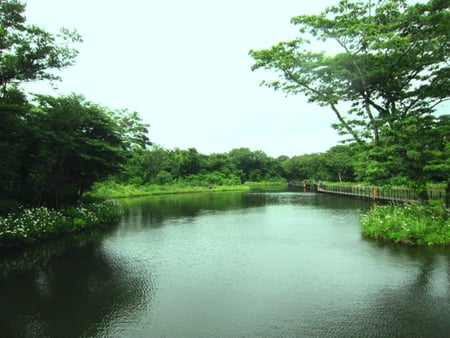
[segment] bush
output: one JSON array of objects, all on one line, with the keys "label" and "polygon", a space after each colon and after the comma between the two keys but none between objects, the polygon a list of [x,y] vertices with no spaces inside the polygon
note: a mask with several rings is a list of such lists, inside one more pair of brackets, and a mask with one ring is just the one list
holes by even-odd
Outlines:
[{"label": "bush", "polygon": [[123,214],[123,210],[121,206],[118,202],[111,200],[107,200],[100,203],[93,203],[86,206],[86,212],[92,217],[96,217],[91,222],[92,225],[106,225],[115,223],[119,222]]},{"label": "bush", "polygon": [[172,182],[173,180],[173,179],[172,175],[168,172],[163,170],[159,172],[155,179],[155,183],[158,184],[167,184]]},{"label": "bush", "polygon": [[4,217],[0,218],[0,247],[14,247],[32,243],[53,236],[63,233],[78,231],[84,228],[114,223],[119,221],[123,213],[121,206],[116,202],[108,200],[106,201],[76,206],[78,207],[68,207],[61,210],[56,210],[45,207],[41,207],[30,209],[25,209],[21,208],[18,213],[11,213]]},{"label": "bush", "polygon": [[133,177],[128,180],[128,184],[135,185],[142,185],[144,184],[144,180],[140,177]]},{"label": "bush", "polygon": [[388,240],[409,245],[450,245],[450,210],[444,208],[439,204],[434,202],[426,205],[418,204],[392,205],[379,207],[373,209],[363,216],[361,223],[362,232],[364,236],[376,239]]},{"label": "bush", "polygon": [[178,182],[186,186],[194,186],[203,187],[207,186],[207,187],[227,185],[229,186],[241,184],[240,178],[232,174],[227,176],[224,173],[215,171],[216,172],[212,172],[203,174],[195,174],[179,179]]}]

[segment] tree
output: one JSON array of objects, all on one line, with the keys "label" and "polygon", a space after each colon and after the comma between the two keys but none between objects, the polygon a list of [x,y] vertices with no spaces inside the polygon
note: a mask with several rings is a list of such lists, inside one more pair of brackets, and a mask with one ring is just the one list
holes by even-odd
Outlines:
[{"label": "tree", "polygon": [[[339,121],[334,125],[340,134],[349,136],[366,151],[370,149],[388,149],[412,134],[407,130],[427,126],[430,116],[439,104],[449,99],[450,89],[450,63],[449,56],[450,14],[447,1],[434,0],[409,6],[403,0],[369,1],[357,1],[341,0],[338,5],[327,8],[321,15],[301,15],[292,18],[292,22],[298,26],[301,37],[288,42],[282,42],[269,49],[249,52],[255,61],[252,70],[265,69],[273,71],[279,75],[279,80],[262,82],[265,86],[291,94],[304,94],[310,102],[330,107]],[[309,42],[308,37],[340,47],[341,52],[331,55],[305,48]],[[403,153],[388,154],[404,162],[405,169],[412,160]],[[381,167],[387,154],[377,160]],[[416,179],[407,172],[402,173],[409,179]]]},{"label": "tree", "polygon": [[194,148],[190,148],[186,150],[180,150],[177,155],[178,163],[177,169],[180,176],[183,177],[194,174],[198,174],[200,172],[202,159],[202,155],[198,153],[198,151]]},{"label": "tree", "polygon": [[22,166],[22,159],[25,153],[25,143],[24,141],[29,134],[29,128],[26,122],[26,118],[31,106],[27,101],[25,95],[17,89],[9,89],[0,102],[0,195],[0,213],[4,210],[12,209],[16,207],[16,203],[13,197],[15,195],[20,178]]},{"label": "tree", "polygon": [[120,172],[130,153],[130,143],[137,152],[139,146],[129,140],[144,140],[147,136],[138,118],[124,130],[121,121],[114,112],[94,103],[86,101],[82,96],[73,94],[56,98],[45,95],[35,95],[35,105],[28,105],[28,110],[20,120],[22,129],[18,129],[17,141],[1,142],[2,146],[14,146],[10,152],[3,148],[7,155],[7,162],[13,169],[4,170],[7,175],[2,176],[0,200],[0,210],[7,210],[13,201],[22,204],[34,206],[43,205],[54,207],[76,203],[80,198],[95,182]]},{"label": "tree", "polygon": [[450,115],[445,115],[439,117],[434,120],[432,125],[430,128],[422,129],[421,132],[426,134],[428,149],[425,151],[430,155],[431,159],[424,168],[424,172],[434,181],[446,181],[450,182]]},{"label": "tree", "polygon": [[120,110],[116,110],[111,112],[111,116],[115,119],[119,127],[121,136],[123,139],[125,146],[127,150],[131,151],[135,149],[143,149],[152,144],[151,143],[148,136],[148,132],[149,124],[144,123],[138,113],[139,112],[131,112],[127,109],[122,109]]},{"label": "tree", "polygon": [[21,83],[37,80],[56,80],[60,78],[54,72],[72,64],[78,52],[69,45],[82,40],[75,30],[71,32],[63,28],[59,34],[51,34],[34,25],[25,25],[26,19],[24,15],[25,5],[16,0],[2,0],[0,4],[0,154],[0,212],[14,208],[21,190],[26,170],[24,161],[28,161],[26,149],[31,144],[29,141],[39,129],[28,123],[32,107],[25,94],[20,88]]},{"label": "tree", "polygon": [[315,181],[328,180],[332,179],[327,169],[326,164],[325,157],[323,153],[315,153],[311,154],[306,154],[298,156],[295,156],[285,161],[283,164],[287,179],[300,181],[311,180]]},{"label": "tree", "polygon": [[114,119],[114,114],[103,107],[87,101],[81,96],[74,94],[55,98],[50,96],[40,95],[36,96],[37,103],[29,117],[28,123],[33,126],[34,131],[28,139],[27,148],[28,159],[24,159],[24,173],[21,200],[33,205],[44,204],[56,207],[66,204],[73,204],[80,198],[83,193],[91,187],[93,183],[114,174],[118,173],[127,157],[129,137],[143,138],[139,130],[136,135],[131,135],[123,131],[123,127],[118,120]]},{"label": "tree", "polygon": [[16,0],[4,0],[0,2],[0,100],[5,96],[9,87],[20,83],[38,80],[56,80],[61,79],[52,70],[59,70],[73,64],[78,52],[69,45],[81,41],[80,35],[75,31],[70,31],[62,28],[59,34],[52,34],[34,25],[25,25],[26,19],[24,15],[25,5]]},{"label": "tree", "polygon": [[262,151],[252,151],[247,148],[235,148],[228,153],[234,166],[237,170],[237,175],[241,177],[241,182],[252,181],[269,180],[275,178],[280,178],[282,175],[282,171],[281,164],[268,156]]},{"label": "tree", "polygon": [[324,154],[323,159],[326,169],[328,172],[328,179],[332,181],[346,182],[350,182],[354,181],[354,162],[355,152],[354,147],[346,145],[338,145],[331,148]]},{"label": "tree", "polygon": [[159,174],[163,171],[167,173],[171,168],[171,152],[158,145],[152,145],[151,148],[136,148],[132,150],[131,155],[124,166],[123,170],[118,177],[119,181],[136,184],[160,182],[160,177],[164,181],[168,176],[164,174],[158,178]]},{"label": "tree", "polygon": [[423,185],[428,181],[440,182],[445,181],[450,177],[450,166],[449,157],[450,142],[449,138],[450,132],[450,116],[444,115],[437,117],[429,116],[421,118],[420,123],[415,123],[410,119],[403,128],[402,133],[384,141],[385,147],[375,147],[359,154],[357,163],[356,174],[360,181],[377,182],[387,184],[406,185],[410,179],[416,184]]},{"label": "tree", "polygon": [[208,156],[206,166],[206,170],[209,172],[220,172],[228,176],[236,171],[236,169],[232,162],[232,160],[228,154],[220,153],[213,153]]}]

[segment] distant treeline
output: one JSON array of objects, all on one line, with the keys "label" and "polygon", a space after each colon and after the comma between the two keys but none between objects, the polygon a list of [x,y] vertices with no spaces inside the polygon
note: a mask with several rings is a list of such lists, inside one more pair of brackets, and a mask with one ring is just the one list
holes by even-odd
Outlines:
[{"label": "distant treeline", "polygon": [[[357,58],[350,52],[329,58],[321,54],[314,56],[316,66],[310,67],[311,55],[294,52],[301,39],[265,50],[249,52],[256,62],[252,69],[265,68],[281,72],[286,81],[265,84],[288,93],[304,92],[314,102],[333,108],[340,122],[335,126],[340,134],[349,136],[352,143],[333,147],[326,152],[289,157],[272,158],[262,151],[239,148],[226,153],[203,155],[194,148],[169,150],[155,145],[149,147],[148,128],[136,112],[113,110],[87,100],[80,94],[61,96],[29,94],[22,88],[22,84],[39,80],[58,81],[57,71],[74,64],[78,51],[72,46],[82,40],[77,32],[63,29],[57,34],[48,33],[44,29],[26,23],[24,3],[14,0],[2,0],[0,4],[0,213],[20,210],[19,206],[31,207],[44,206],[54,208],[78,204],[86,192],[92,189],[94,183],[109,180],[135,185],[176,183],[182,181],[191,185],[235,185],[250,181],[295,180],[354,181],[379,185],[397,185],[410,186],[423,193],[427,182],[448,182],[450,175],[450,115],[436,115],[436,106],[449,99],[448,24],[448,6],[440,0],[394,10],[401,3],[393,1],[380,2],[378,31],[361,16],[360,27],[366,30],[355,29],[355,18],[371,3],[359,2],[355,6],[344,0],[339,8],[326,10],[347,13],[336,17],[337,24],[321,26],[323,17],[300,17],[295,20],[317,35],[322,26],[324,33],[318,39],[344,37],[341,41],[364,43],[357,51],[365,52]],[[353,104],[346,117],[337,110],[337,98]],[[382,25],[398,20],[393,40],[391,26]],[[386,20],[384,10],[393,15],[392,20]],[[411,21],[422,29],[411,31]],[[366,41],[380,41],[368,47]],[[301,67],[292,74],[292,66]],[[415,81],[421,86],[412,86]]]},{"label": "distant treeline", "polygon": [[[283,179],[287,180],[306,181],[361,182],[380,185],[396,185],[411,186],[412,182],[402,174],[406,171],[414,169],[406,167],[411,163],[403,163],[401,158],[382,161],[369,160],[365,149],[357,145],[337,145],[325,152],[300,155],[291,157],[281,156],[274,158],[259,150],[254,151],[244,147],[234,149],[226,153],[215,153],[207,155],[198,152],[195,148],[183,149],[166,149],[156,144],[147,149],[137,149],[128,160],[121,173],[113,177],[117,182],[129,184],[167,184],[182,180],[202,184],[239,184],[249,181],[270,181]],[[444,171],[430,169],[421,171],[426,182],[445,182],[447,178]],[[430,153],[435,155],[432,163],[445,165],[446,158],[444,149],[437,147]],[[444,133],[450,129],[450,119],[444,117],[441,122],[444,127],[436,129],[433,134],[436,139],[445,137]],[[423,165],[418,161],[418,167]],[[430,145],[435,144],[430,141]]]}]

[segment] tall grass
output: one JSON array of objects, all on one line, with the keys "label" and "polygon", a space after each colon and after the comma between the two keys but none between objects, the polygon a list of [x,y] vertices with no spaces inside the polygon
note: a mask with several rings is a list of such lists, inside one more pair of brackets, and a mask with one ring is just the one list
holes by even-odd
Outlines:
[{"label": "tall grass", "polygon": [[250,187],[246,185],[242,185],[231,182],[231,184],[215,184],[207,182],[200,182],[192,180],[193,181],[181,181],[163,185],[155,184],[146,184],[142,185],[128,184],[122,184],[111,181],[99,183],[95,184],[92,190],[85,195],[86,198],[116,198],[133,197],[153,195],[186,193],[197,192],[237,191],[246,191],[250,189]]}]

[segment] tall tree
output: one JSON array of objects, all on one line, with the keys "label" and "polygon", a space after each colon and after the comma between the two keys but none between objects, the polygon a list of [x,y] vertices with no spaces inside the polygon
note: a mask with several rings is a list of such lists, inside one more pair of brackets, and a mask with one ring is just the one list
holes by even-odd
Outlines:
[{"label": "tall tree", "polygon": [[283,171],[280,163],[263,152],[259,150],[253,151],[248,148],[242,147],[244,148],[236,148],[231,150],[228,154],[233,164],[237,171],[236,174],[240,177],[242,182],[249,181],[258,181],[268,179],[266,180],[281,178]]},{"label": "tall tree", "polygon": [[[128,125],[125,131],[120,119],[116,119],[114,113],[103,107],[87,101],[81,96],[72,94],[68,96],[54,97],[42,95],[36,96],[38,103],[30,115],[28,122],[36,130],[28,137],[27,150],[27,156],[25,160],[21,200],[33,204],[45,204],[57,207],[64,204],[74,204],[87,189],[94,183],[120,171],[127,158],[131,140],[143,140],[147,137],[146,132],[139,123],[139,119],[135,117]],[[146,142],[138,145],[144,147]]]},{"label": "tall tree", "polygon": [[[396,143],[405,138],[405,131],[413,125],[425,126],[429,121],[428,116],[434,112],[436,107],[450,97],[450,61],[449,57],[450,13],[447,0],[434,0],[409,6],[404,0],[368,1],[357,1],[341,0],[338,5],[329,7],[320,15],[301,15],[292,18],[292,22],[298,26],[301,37],[288,42],[282,42],[269,49],[249,51],[255,62],[252,69],[265,69],[277,72],[279,80],[262,82],[265,86],[291,94],[304,94],[310,102],[330,107],[339,121],[334,125],[339,133],[350,136],[353,141],[367,148],[385,147]],[[310,42],[308,37],[340,48],[340,52],[329,54],[306,48]],[[403,161],[409,159],[402,153],[397,153]]]},{"label": "tall tree", "polygon": [[0,212],[17,207],[13,197],[16,193],[18,182],[20,181],[22,168],[22,160],[25,153],[25,138],[30,135],[26,119],[31,106],[27,101],[25,95],[17,89],[9,89],[0,102],[0,197]]},{"label": "tall tree", "polygon": [[74,43],[82,41],[80,35],[75,31],[70,31],[64,28],[57,34],[52,34],[35,25],[29,25],[25,24],[26,19],[24,15],[25,5],[21,1],[15,0],[4,0],[0,2],[0,99],[4,96],[9,86],[13,86],[18,83],[44,79],[49,80],[57,80],[61,78],[51,70],[59,70],[73,64],[78,51],[70,46]]},{"label": "tall tree", "polygon": [[63,28],[59,34],[52,34],[34,25],[28,25],[24,16],[25,4],[17,0],[1,0],[0,5],[0,154],[0,211],[10,209],[14,204],[13,200],[17,195],[17,191],[24,174],[24,162],[26,151],[27,141],[36,129],[28,123],[31,107],[24,92],[20,88],[21,83],[37,80],[55,80],[59,79],[55,71],[73,64],[78,51],[71,47],[72,43],[82,41],[76,31],[69,31]]},{"label": "tall tree", "polygon": [[310,180],[317,181],[337,179],[334,177],[332,178],[327,168],[329,165],[323,153],[314,153],[312,154],[306,154],[298,156],[295,156],[285,161],[283,164],[287,179],[290,180],[297,180],[301,181]]},{"label": "tall tree", "polygon": [[347,145],[338,145],[329,149],[324,155],[322,159],[326,167],[326,171],[328,171],[328,180],[343,182],[341,181],[350,182],[354,181],[354,160],[355,152],[354,147]]}]

